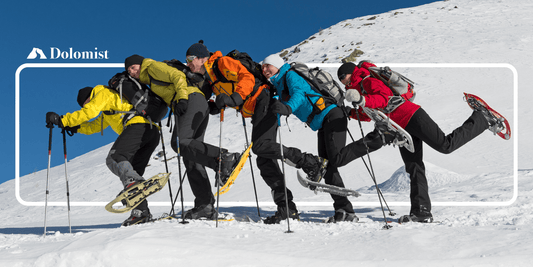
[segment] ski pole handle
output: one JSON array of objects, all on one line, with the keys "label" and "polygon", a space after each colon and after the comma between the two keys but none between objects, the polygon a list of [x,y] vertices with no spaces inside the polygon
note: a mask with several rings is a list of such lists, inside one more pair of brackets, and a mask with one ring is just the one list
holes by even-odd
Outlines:
[{"label": "ski pole handle", "polygon": [[[279,127],[281,126],[280,121],[280,115],[281,114],[277,113],[277,119],[278,127]],[[273,97],[274,99],[279,100],[279,96],[277,95]]]}]

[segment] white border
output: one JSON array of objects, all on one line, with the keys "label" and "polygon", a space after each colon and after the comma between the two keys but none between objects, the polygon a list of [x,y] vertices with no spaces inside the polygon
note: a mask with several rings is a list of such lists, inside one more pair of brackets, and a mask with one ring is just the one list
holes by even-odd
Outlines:
[{"label": "white border", "polygon": [[[504,63],[375,63],[379,66],[384,65],[394,68],[400,67],[407,68],[506,68],[512,71],[513,75],[513,123],[512,127],[513,131],[513,174],[514,178],[513,195],[510,200],[501,202],[432,202],[432,206],[508,206],[514,203],[518,196],[518,87],[518,74],[516,68],[510,64]],[[27,68],[124,68],[124,63],[27,63],[21,65],[17,70],[15,76],[15,185],[15,193],[17,201],[21,204],[27,206],[44,206],[45,202],[32,202],[24,201],[20,196],[20,153],[19,149],[20,143],[20,131],[19,127],[20,113],[20,73]],[[220,202],[220,206],[226,207],[237,206],[256,206],[257,202]],[[295,202],[299,206],[307,206],[314,207],[331,206],[331,202]],[[105,206],[107,202],[71,202],[70,206]],[[319,67],[328,68],[341,67],[340,63],[336,64],[320,63],[306,63],[310,67]],[[360,202],[354,201],[352,206],[372,206],[379,207],[380,202]],[[410,206],[410,202],[388,202],[388,206]],[[169,202],[150,202],[150,206],[170,206]],[[48,202],[48,206],[67,206],[67,202]],[[262,206],[275,206],[274,202],[258,202]],[[194,202],[184,202],[184,205],[193,206]]]}]

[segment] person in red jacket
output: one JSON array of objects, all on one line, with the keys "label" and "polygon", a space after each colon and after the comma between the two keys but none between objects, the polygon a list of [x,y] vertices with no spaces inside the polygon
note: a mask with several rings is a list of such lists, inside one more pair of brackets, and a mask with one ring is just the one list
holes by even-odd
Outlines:
[{"label": "person in red jacket", "polygon": [[[411,204],[410,213],[400,217],[399,223],[412,221],[417,222],[432,222],[431,203],[428,191],[428,186],[423,159],[423,142],[439,152],[448,154],[456,150],[488,129],[494,132],[501,131],[498,127],[498,120],[492,113],[483,107],[474,110],[470,117],[450,134],[446,135],[426,112],[422,107],[409,101],[405,101],[386,115],[409,133],[412,137],[415,151],[411,153],[406,148],[400,147],[400,152],[406,171],[410,175],[411,183],[411,191],[410,196]],[[368,62],[361,62],[359,67],[353,63],[349,62],[343,64],[338,70],[338,79],[347,87],[346,100],[359,107],[366,107],[376,109],[384,109],[388,104],[389,98],[393,96],[391,89],[378,79],[372,77],[367,69],[361,64],[373,64]],[[347,156],[341,152],[335,161],[330,159],[330,164],[342,165],[367,153],[366,149],[361,149],[362,139],[347,146],[346,149],[352,147],[351,155]],[[364,137],[369,140],[369,151],[375,151],[383,145],[380,138],[373,138],[375,131]],[[351,110],[351,117],[359,120],[370,121],[369,117],[359,108]]]}]

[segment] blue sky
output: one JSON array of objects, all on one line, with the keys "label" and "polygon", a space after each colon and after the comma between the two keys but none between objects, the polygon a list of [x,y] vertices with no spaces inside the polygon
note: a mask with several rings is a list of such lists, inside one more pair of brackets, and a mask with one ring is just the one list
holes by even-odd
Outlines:
[{"label": "blue sky", "polygon": [[[78,89],[105,83],[121,68],[25,68],[20,75],[20,121],[15,120],[15,75],[18,68],[24,63],[123,63],[123,59],[135,53],[160,61],[174,58],[184,61],[185,52],[190,45],[202,39],[210,51],[220,50],[224,54],[234,49],[247,52],[257,61],[271,54],[299,43],[320,30],[325,29],[341,21],[367,15],[383,13],[391,10],[416,6],[436,1],[413,0],[405,1],[314,1],[182,1],[22,1],[7,1],[2,5],[0,49],[3,59],[0,66],[2,119],[0,165],[2,172],[0,183],[15,178],[15,127],[19,124],[20,134],[20,176],[48,168],[48,130],[45,126],[45,113],[52,110],[60,115],[80,109],[76,101]],[[96,134],[88,136],[78,134],[67,138],[67,157],[71,159],[114,141],[117,136],[111,129],[106,129],[103,136]],[[57,55],[58,49],[67,55],[71,47],[73,51],[93,51],[107,52],[107,57],[95,60],[50,58],[52,50]],[[52,151],[52,167],[64,163],[61,131],[56,127],[53,132]],[[26,59],[34,47],[42,49],[48,59]]]}]

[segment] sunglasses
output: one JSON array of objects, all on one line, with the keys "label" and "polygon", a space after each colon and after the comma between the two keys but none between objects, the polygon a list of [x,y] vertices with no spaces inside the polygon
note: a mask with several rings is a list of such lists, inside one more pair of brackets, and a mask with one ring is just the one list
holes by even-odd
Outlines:
[{"label": "sunglasses", "polygon": [[186,57],[186,62],[189,63],[193,61],[196,57],[197,56],[191,55]]},{"label": "sunglasses", "polygon": [[348,75],[346,74],[342,74],[338,77],[340,81],[344,80],[344,78]]}]

